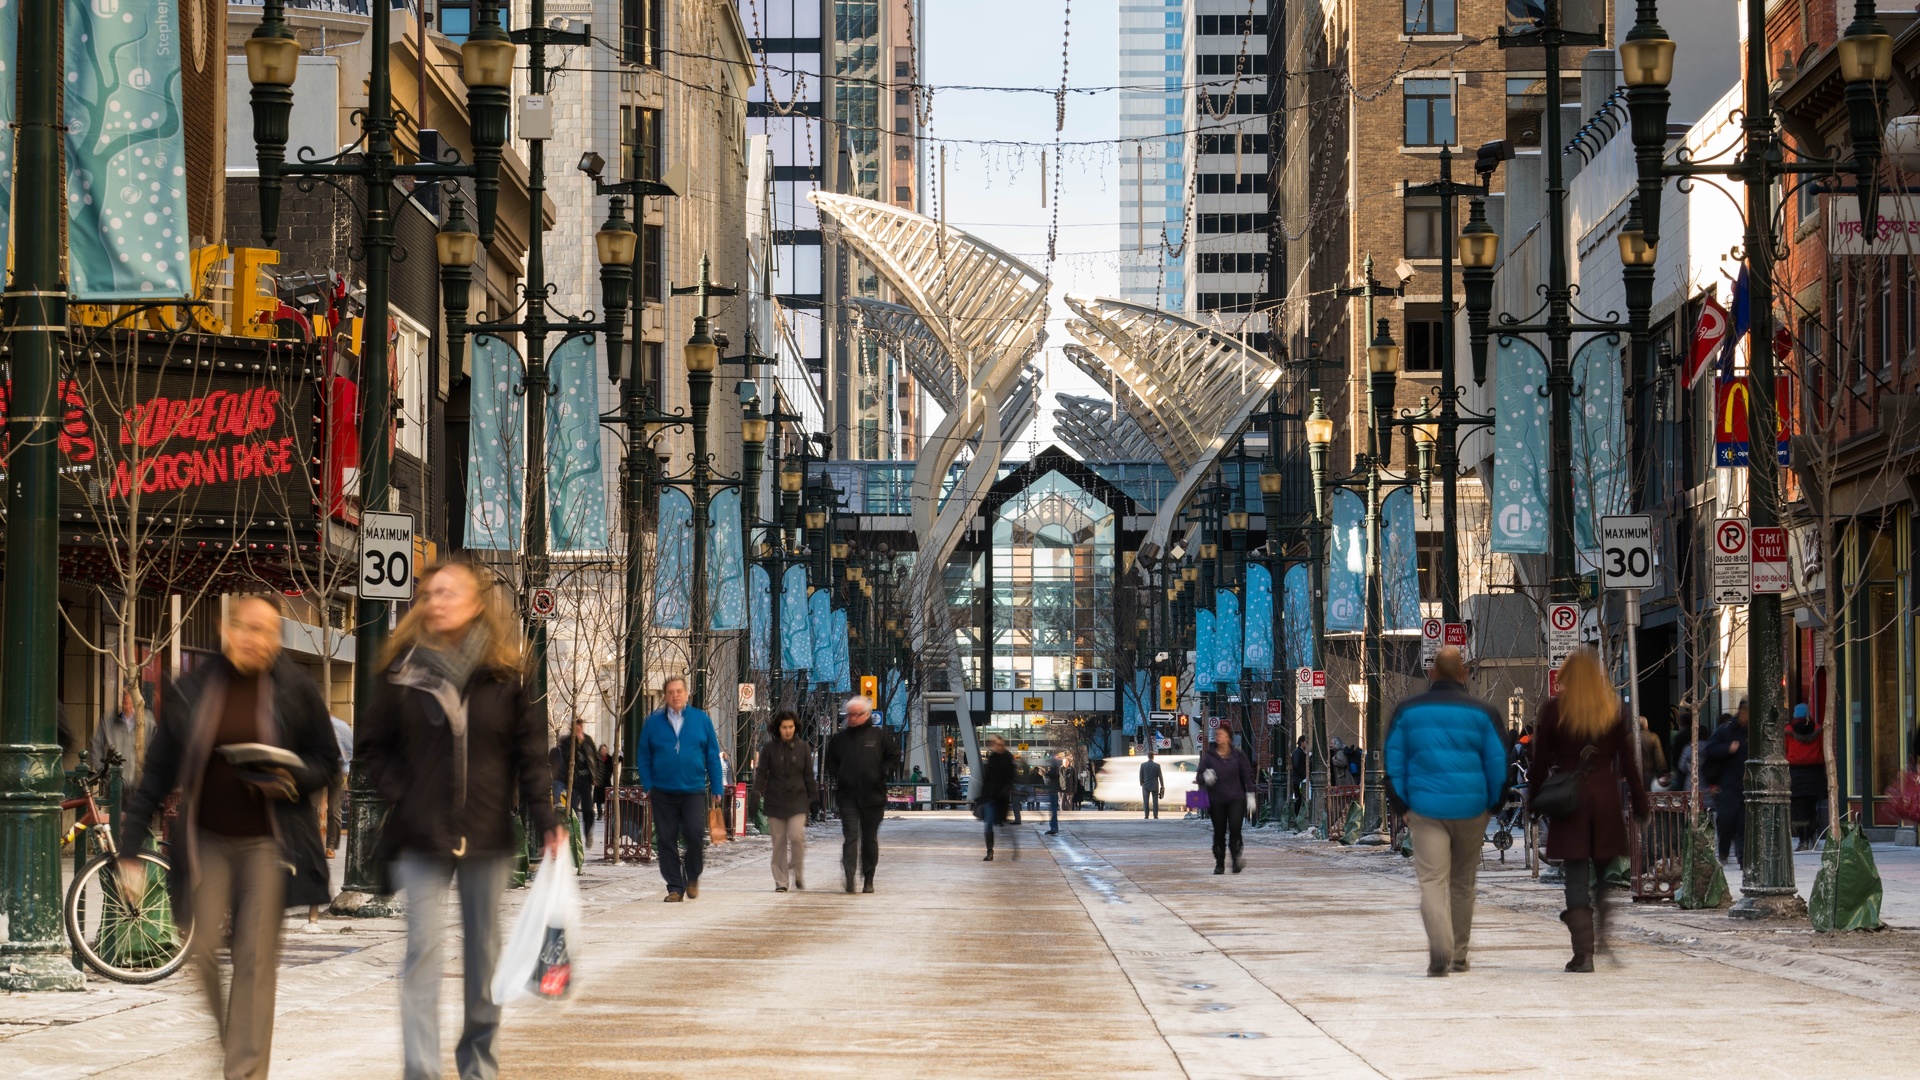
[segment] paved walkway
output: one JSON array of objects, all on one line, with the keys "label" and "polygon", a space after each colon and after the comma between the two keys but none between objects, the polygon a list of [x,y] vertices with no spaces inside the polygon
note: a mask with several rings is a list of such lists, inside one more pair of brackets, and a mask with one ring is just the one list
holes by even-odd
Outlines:
[{"label": "paved walkway", "polygon": [[[1625,918],[1616,962],[1585,978],[1562,974],[1567,942],[1549,891],[1490,863],[1471,974],[1429,980],[1408,866],[1399,857],[1254,833],[1247,874],[1214,877],[1198,824],[1094,813],[1067,815],[1057,838],[1027,828],[1020,861],[981,862],[977,824],[957,814],[888,821],[877,895],[847,895],[836,889],[837,830],[814,832],[812,890],[774,895],[759,840],[720,851],[698,901],[666,906],[653,870],[590,865],[582,886],[587,918],[575,1001],[510,1008],[500,1046],[503,1077],[953,1077],[1661,1075],[1711,1070],[1731,1076],[1909,1076],[1920,1049],[1918,935],[1905,930],[1820,943],[1812,933],[1738,926],[1717,913],[1635,912]],[[88,994],[0,997],[0,1074],[11,1080],[97,1076],[149,1080],[217,1075],[212,1026],[186,978],[151,989],[91,984]],[[318,933],[289,933],[273,1077],[398,1077],[397,970],[403,944],[397,922],[324,920]],[[457,959],[445,985],[445,1030],[457,1032]]]}]

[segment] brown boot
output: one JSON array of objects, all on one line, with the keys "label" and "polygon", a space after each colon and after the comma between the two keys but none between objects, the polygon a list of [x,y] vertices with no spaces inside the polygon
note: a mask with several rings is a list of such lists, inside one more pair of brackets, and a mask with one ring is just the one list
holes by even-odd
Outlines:
[{"label": "brown boot", "polygon": [[1560,918],[1569,927],[1573,956],[1563,970],[1570,972],[1589,973],[1593,971],[1594,933],[1594,914],[1591,907],[1565,910]]}]

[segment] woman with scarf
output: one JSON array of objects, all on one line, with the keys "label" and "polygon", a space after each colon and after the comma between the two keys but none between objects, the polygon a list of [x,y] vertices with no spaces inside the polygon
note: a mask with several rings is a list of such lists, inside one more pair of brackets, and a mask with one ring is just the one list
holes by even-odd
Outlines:
[{"label": "woman with scarf", "polygon": [[410,1080],[441,1076],[438,1000],[442,973],[446,891],[457,873],[464,947],[465,1025],[454,1055],[461,1080],[491,1080],[499,1072],[494,1047],[501,1011],[488,992],[500,948],[499,903],[511,866],[516,791],[544,840],[549,859],[567,851],[566,837],[551,804],[546,732],[531,707],[521,674],[522,648],[515,618],[491,574],[462,562],[429,567],[419,579],[419,598],[394,630],[383,657],[384,675],[356,731],[355,753],[389,809],[375,858],[391,862],[395,885],[407,895],[408,942],[402,977],[403,1074]]}]

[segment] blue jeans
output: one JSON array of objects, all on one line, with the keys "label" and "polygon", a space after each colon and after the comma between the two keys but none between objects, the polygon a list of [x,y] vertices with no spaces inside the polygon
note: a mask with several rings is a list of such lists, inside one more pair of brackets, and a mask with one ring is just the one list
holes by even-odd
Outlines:
[{"label": "blue jeans", "polygon": [[[653,813],[660,869],[669,893],[685,894],[688,883],[698,881],[702,873],[704,848],[708,828],[707,795],[706,791],[672,792],[655,789],[650,795]],[[684,861],[680,848],[683,838],[686,846]]]},{"label": "blue jeans", "polygon": [[435,1080],[442,1075],[438,1003],[444,968],[443,956],[447,889],[457,870],[463,945],[464,1026],[455,1057],[460,1080],[492,1080],[499,1071],[494,1046],[502,1009],[491,1000],[490,988],[500,949],[499,902],[508,880],[508,856],[500,855],[458,859],[405,851],[395,863],[395,883],[406,895],[407,944],[401,991],[405,1080]]},{"label": "blue jeans", "polygon": [[1049,832],[1057,832],[1060,797],[1058,790],[1049,793],[1049,808],[1050,812],[1049,827]]}]

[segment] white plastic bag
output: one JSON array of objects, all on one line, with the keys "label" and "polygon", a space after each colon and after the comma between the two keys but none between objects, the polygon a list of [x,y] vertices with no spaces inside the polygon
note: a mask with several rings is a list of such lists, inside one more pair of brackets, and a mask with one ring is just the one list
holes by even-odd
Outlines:
[{"label": "white plastic bag", "polygon": [[526,901],[497,964],[491,987],[492,1001],[502,1005],[525,999],[553,1001],[566,998],[572,984],[571,946],[578,942],[579,901],[572,858],[564,853],[543,860],[529,888]]}]

